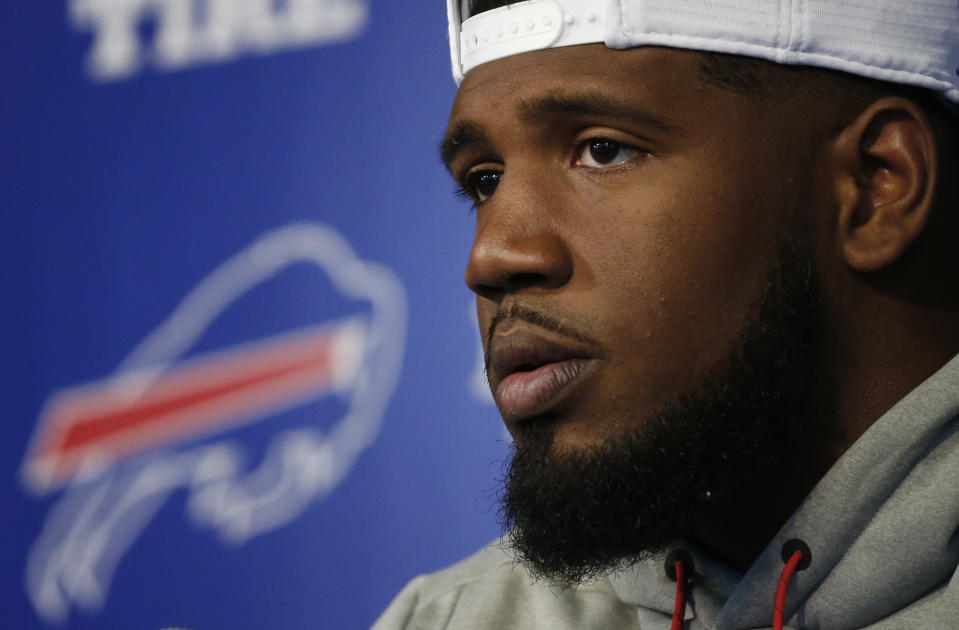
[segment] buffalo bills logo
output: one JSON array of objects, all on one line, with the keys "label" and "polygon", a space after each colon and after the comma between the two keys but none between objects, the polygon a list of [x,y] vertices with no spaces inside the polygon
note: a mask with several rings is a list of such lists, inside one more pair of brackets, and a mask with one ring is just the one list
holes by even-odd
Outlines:
[{"label": "buffalo bills logo", "polygon": [[[63,490],[29,556],[26,577],[27,591],[41,619],[63,621],[75,605],[92,611],[102,607],[121,558],[175,490],[186,489],[189,515],[195,524],[215,529],[224,540],[236,545],[288,523],[339,484],[351,470],[359,454],[374,442],[401,369],[406,323],[406,301],[402,284],[389,269],[360,260],[340,234],[320,224],[294,224],[266,234],[205,277],[155,330],[123,361],[112,377],[56,392],[49,397],[22,467],[24,484],[40,496]],[[186,356],[212,324],[239,299],[289,267],[309,263],[324,273],[340,299],[367,305],[359,313],[211,352]],[[246,450],[230,437],[238,428],[270,419],[279,412],[333,395],[344,398],[346,412],[322,427],[311,424],[274,432],[257,467],[246,466]]]}]

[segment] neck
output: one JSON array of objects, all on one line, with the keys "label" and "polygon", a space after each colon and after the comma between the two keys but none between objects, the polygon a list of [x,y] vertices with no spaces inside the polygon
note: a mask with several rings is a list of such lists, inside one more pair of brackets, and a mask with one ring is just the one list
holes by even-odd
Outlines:
[{"label": "neck", "polygon": [[[819,364],[803,417],[806,430],[802,439],[785,450],[773,473],[745,491],[726,510],[727,517],[707,523],[693,538],[696,543],[733,568],[745,572],[831,467],[870,426],[895,404],[959,353],[959,331],[953,322],[958,321],[956,313],[925,312],[920,325],[915,317],[906,317],[898,310],[884,315],[873,309],[867,321],[862,320],[848,329],[829,327],[833,334],[825,333],[821,343]],[[870,339],[870,348],[855,342]]]}]

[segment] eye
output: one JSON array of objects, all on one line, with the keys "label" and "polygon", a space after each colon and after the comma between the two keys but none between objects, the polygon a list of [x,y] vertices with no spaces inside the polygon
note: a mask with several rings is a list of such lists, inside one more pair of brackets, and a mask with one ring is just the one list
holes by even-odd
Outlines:
[{"label": "eye", "polygon": [[575,164],[592,168],[612,167],[632,160],[642,153],[639,149],[605,138],[590,138],[579,145]]},{"label": "eye", "polygon": [[477,202],[482,202],[492,196],[496,189],[502,176],[502,171],[483,170],[481,171],[476,171],[467,175],[464,188],[466,193]]}]

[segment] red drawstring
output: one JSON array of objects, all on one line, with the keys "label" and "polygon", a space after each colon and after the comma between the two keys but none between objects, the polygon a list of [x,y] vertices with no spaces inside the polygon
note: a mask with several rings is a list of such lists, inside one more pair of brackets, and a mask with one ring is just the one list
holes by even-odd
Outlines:
[{"label": "red drawstring", "polygon": [[674,566],[675,570],[676,588],[675,604],[672,621],[671,630],[681,630],[685,616],[688,586],[686,576],[685,563],[681,560],[676,560]]},{"label": "red drawstring", "polygon": [[811,553],[808,546],[801,539],[792,539],[784,544],[781,554],[785,565],[780,577],[774,603],[773,630],[783,630],[784,625],[786,594],[795,572],[805,570],[811,563]]},{"label": "red drawstring", "polygon": [[690,583],[695,571],[693,559],[689,553],[682,549],[675,549],[667,555],[664,566],[667,577],[676,582],[676,592],[674,610],[672,621],[671,630],[681,630],[684,622]]},{"label": "red drawstring", "polygon": [[[783,545],[782,556],[785,566],[780,577],[774,603],[773,630],[783,630],[784,624],[786,596],[790,584],[796,572],[810,567],[812,555],[808,545],[800,539],[792,539]],[[672,619],[671,630],[682,630],[690,587],[690,577],[694,571],[692,557],[685,551],[676,549],[667,556],[664,568],[668,577],[676,581],[676,590],[674,610]]]}]

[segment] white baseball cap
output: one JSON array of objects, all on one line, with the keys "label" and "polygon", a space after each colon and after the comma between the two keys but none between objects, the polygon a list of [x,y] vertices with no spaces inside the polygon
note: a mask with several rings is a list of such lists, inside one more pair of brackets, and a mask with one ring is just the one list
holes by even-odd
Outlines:
[{"label": "white baseball cap", "polygon": [[526,0],[471,16],[468,0],[447,0],[453,73],[457,84],[475,66],[511,55],[548,48],[598,42],[615,49],[652,45],[743,55],[788,64],[827,68],[889,82],[913,85],[938,92],[951,102],[959,105],[959,0]]}]

